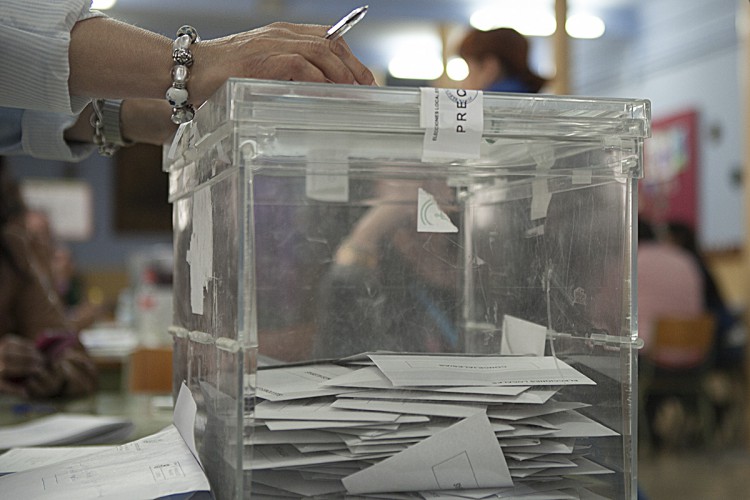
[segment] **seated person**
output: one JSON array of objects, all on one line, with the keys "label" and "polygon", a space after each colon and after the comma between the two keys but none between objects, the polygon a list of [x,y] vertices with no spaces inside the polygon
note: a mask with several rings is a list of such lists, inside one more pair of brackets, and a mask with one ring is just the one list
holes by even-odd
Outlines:
[{"label": "seated person", "polygon": [[[683,249],[693,256],[701,272],[704,288],[703,302],[705,309],[713,315],[716,321],[716,336],[715,355],[717,365],[723,368],[740,367],[744,358],[745,342],[742,333],[739,313],[735,313],[727,303],[718,284],[713,275],[699,247],[695,232],[688,224],[672,220],[668,225],[667,241],[676,245]],[[738,326],[741,330],[735,330]],[[736,334],[740,334],[739,339]]]},{"label": "seated person", "polygon": [[85,284],[77,270],[72,254],[69,249],[57,242],[49,216],[44,211],[37,209],[26,209],[24,213],[25,228],[31,249],[35,254],[37,261],[51,282],[59,297],[69,322],[76,332],[92,325],[103,316],[105,311],[101,304],[91,303],[85,295]]},{"label": "seated person", "polygon": [[67,323],[62,308],[50,283],[31,249],[23,224],[23,204],[15,186],[4,178],[4,169],[0,165],[0,392],[27,398],[43,398],[59,396],[80,396],[93,392],[96,387],[96,371],[93,363]]},{"label": "seated person", "polygon": [[[648,356],[656,320],[663,317],[676,317],[687,318],[699,316],[704,312],[703,301],[704,288],[700,270],[692,256],[675,245],[657,240],[655,233],[648,221],[641,219],[639,223],[638,266],[638,322],[639,336],[645,343],[641,354]],[[672,362],[680,364],[682,360],[673,358]]]}]

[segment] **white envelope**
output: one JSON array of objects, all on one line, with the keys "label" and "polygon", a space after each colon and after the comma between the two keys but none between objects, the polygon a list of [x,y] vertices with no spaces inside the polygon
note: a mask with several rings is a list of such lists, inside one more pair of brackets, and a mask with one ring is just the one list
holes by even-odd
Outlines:
[{"label": "white envelope", "polygon": [[392,491],[423,491],[512,486],[512,481],[501,449],[495,437],[487,417],[482,411],[465,419],[394,456],[343,479],[344,486],[350,494],[365,494]]}]

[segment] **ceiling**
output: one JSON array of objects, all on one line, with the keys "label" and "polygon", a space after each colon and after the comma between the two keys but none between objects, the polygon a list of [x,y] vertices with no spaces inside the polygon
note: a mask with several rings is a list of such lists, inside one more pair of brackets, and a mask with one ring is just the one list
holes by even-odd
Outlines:
[{"label": "ceiling", "polygon": [[[384,71],[389,61],[409,37],[427,35],[436,38],[441,29],[448,33],[459,31],[468,26],[470,15],[479,8],[505,1],[510,6],[524,4],[535,0],[210,0],[118,0],[115,6],[106,12],[113,17],[170,36],[183,24],[191,24],[196,27],[203,38],[211,38],[250,29],[276,21],[284,21],[330,25],[358,6],[368,4],[370,8],[363,21],[346,35],[346,39],[355,54],[375,71]],[[569,11],[584,10],[597,15],[605,21],[607,30],[603,38],[610,40],[629,36],[633,32],[636,18],[635,9],[638,0],[568,0]],[[536,0],[551,5],[554,0]]]}]

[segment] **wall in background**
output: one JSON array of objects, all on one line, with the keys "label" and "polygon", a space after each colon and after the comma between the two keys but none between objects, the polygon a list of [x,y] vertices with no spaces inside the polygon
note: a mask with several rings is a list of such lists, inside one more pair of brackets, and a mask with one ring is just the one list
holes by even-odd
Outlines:
[{"label": "wall in background", "polygon": [[698,135],[699,157],[698,172],[699,238],[705,248],[713,250],[740,247],[744,241],[743,188],[740,181],[743,158],[743,127],[742,106],[745,96],[741,95],[739,70],[742,52],[736,26],[736,18],[740,0],[644,0],[639,3],[639,29],[633,38],[620,44],[578,42],[574,45],[575,77],[576,94],[648,98],[652,103],[653,118],[657,120],[692,109],[698,112],[699,131]]},{"label": "wall in background", "polygon": [[[16,178],[20,180],[27,178],[73,178],[83,180],[91,185],[93,197],[93,220],[94,224],[92,237],[86,241],[68,243],[81,269],[89,271],[115,268],[125,270],[129,256],[151,245],[171,244],[172,238],[171,231],[151,232],[119,232],[115,230],[114,218],[115,210],[115,166],[114,161],[101,157],[94,152],[86,161],[75,164],[39,160],[22,157],[8,157],[7,162]],[[168,192],[164,191],[164,199],[166,203]]]},{"label": "wall in background", "polygon": [[[573,89],[575,94],[645,98],[652,100],[653,118],[658,119],[690,108],[699,112],[700,163],[699,167],[700,239],[709,250],[738,247],[744,240],[744,217],[742,188],[738,181],[742,158],[742,126],[738,62],[742,56],[735,26],[738,0],[640,0],[637,5],[636,31],[629,37],[620,32],[595,41],[577,40],[571,43]],[[94,154],[90,159],[75,165],[11,157],[9,162],[17,177],[58,177],[72,176],[90,183],[94,194],[94,234],[89,241],[70,244],[76,259],[86,269],[125,267],[128,256],[148,245],[171,243],[171,234],[164,232],[121,233],[114,230],[114,201],[115,164]],[[536,59],[548,59],[551,53],[549,40],[533,40]],[[366,24],[360,31],[367,32]]]}]

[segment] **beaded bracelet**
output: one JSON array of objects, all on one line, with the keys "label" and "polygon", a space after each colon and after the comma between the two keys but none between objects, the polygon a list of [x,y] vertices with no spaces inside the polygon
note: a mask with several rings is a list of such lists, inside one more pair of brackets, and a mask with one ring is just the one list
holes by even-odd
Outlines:
[{"label": "beaded bracelet", "polygon": [[166,91],[166,97],[172,108],[171,121],[178,125],[192,120],[194,116],[195,111],[192,105],[188,101],[189,97],[186,85],[189,78],[189,68],[193,63],[193,56],[189,46],[200,40],[196,30],[192,26],[184,25],[177,32],[176,38],[173,43],[173,49],[172,56],[174,63],[171,72],[173,82],[171,87]]},{"label": "beaded bracelet", "polygon": [[122,136],[120,128],[120,113],[122,101],[118,100],[102,99],[93,99],[92,104],[93,112],[90,119],[91,124],[94,129],[93,143],[98,146],[99,155],[110,157],[114,155],[122,146],[129,146],[133,144],[132,142],[125,140]]}]

